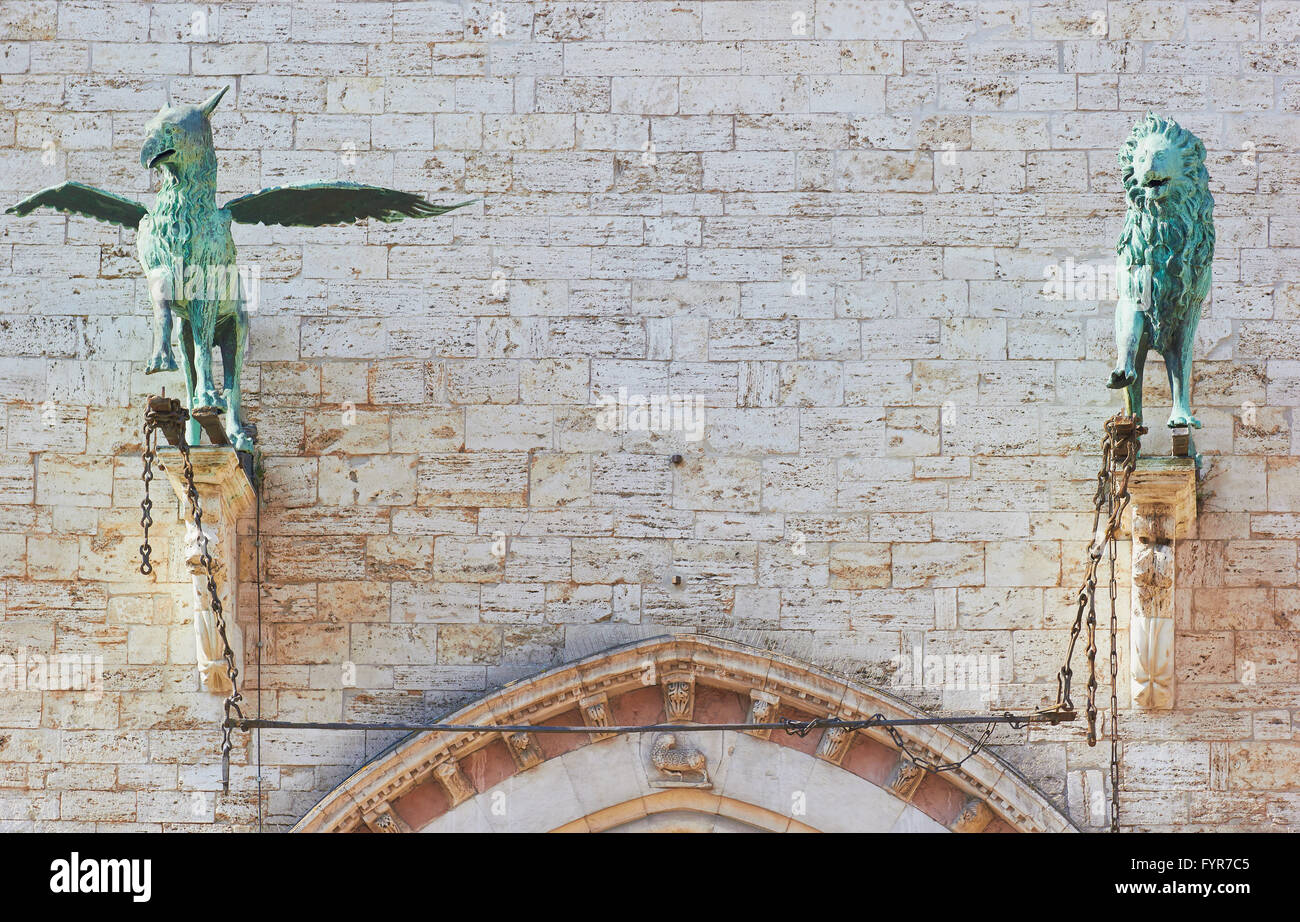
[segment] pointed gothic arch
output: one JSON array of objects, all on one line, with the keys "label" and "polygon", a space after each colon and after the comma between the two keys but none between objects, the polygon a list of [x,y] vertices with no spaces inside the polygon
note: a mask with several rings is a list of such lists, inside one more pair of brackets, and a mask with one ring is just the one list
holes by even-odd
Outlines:
[{"label": "pointed gothic arch", "polygon": [[[1075,831],[1073,824],[1012,767],[987,751],[978,752],[956,771],[932,775],[913,766],[883,730],[817,730],[803,738],[779,731],[691,731],[692,724],[767,722],[779,717],[906,718],[926,715],[903,701],[778,654],[703,635],[680,634],[633,642],[501,688],[445,718],[454,724],[588,726],[589,734],[532,734],[479,731],[424,731],[411,735],[367,763],[314,806],[293,828],[305,832],[689,830],[1011,832]],[[971,742],[947,726],[900,727],[909,747],[933,760],[961,758]],[[608,735],[602,725],[681,724],[671,741],[656,734]]]}]

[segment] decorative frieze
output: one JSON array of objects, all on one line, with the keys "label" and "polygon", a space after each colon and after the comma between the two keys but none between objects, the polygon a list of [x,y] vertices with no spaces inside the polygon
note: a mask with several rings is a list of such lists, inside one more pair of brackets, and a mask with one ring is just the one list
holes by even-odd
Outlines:
[{"label": "decorative frieze", "polygon": [[[652,639],[568,665],[535,679],[510,686],[447,718],[452,723],[497,723],[505,727],[559,717],[578,705],[589,734],[603,738],[610,735],[599,728],[613,726],[612,700],[642,687],[643,663],[670,652],[676,660],[666,674],[689,669],[698,686],[750,695],[750,720],[775,721],[784,699],[762,687],[776,666],[787,672],[786,685],[797,690],[799,702],[815,697],[839,699],[840,706],[805,712],[812,717],[835,716],[853,720],[878,713],[891,717],[921,716],[917,711],[809,667],[798,668],[792,661],[726,641],[692,635]],[[476,793],[457,764],[470,753],[501,737],[518,765],[527,761],[540,736],[527,731],[517,736],[497,731],[483,734],[418,733],[376,760],[368,771],[358,773],[316,807],[296,827],[305,831],[343,830],[364,822],[378,822],[382,806],[429,777],[447,791],[449,805],[463,803]],[[684,725],[672,732],[639,735],[633,747],[600,747],[606,758],[617,761],[623,752],[635,750],[644,774],[641,788],[713,788],[715,771],[724,785],[732,782],[726,759],[743,750],[753,753],[752,747],[713,745],[715,738]],[[1019,831],[1060,831],[1070,828],[1066,819],[1000,762],[983,752],[974,754],[962,768],[944,777],[946,783],[988,803],[991,813]],[[940,758],[935,749],[947,751],[957,738],[946,728],[928,728],[923,738],[906,726],[899,731],[911,746],[928,758]],[[924,778],[924,771],[902,757],[886,786],[895,795],[910,801]],[[818,757],[830,761],[843,758],[846,738],[833,732],[819,740]],[[546,773],[529,771],[529,777],[538,778]]]}]

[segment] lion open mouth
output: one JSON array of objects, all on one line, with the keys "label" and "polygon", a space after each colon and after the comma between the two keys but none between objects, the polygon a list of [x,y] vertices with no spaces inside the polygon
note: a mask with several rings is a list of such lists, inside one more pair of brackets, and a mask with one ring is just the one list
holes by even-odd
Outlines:
[{"label": "lion open mouth", "polygon": [[1149,180],[1144,184],[1146,188],[1153,189],[1158,189],[1167,185],[1171,181],[1167,178],[1161,178]]}]

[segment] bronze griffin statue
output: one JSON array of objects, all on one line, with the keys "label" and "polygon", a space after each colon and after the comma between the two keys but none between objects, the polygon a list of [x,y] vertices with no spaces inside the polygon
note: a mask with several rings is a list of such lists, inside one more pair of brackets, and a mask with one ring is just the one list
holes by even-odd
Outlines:
[{"label": "bronze griffin statue", "polygon": [[[237,265],[231,222],[311,227],[349,223],[372,217],[385,222],[440,215],[471,202],[439,207],[411,193],[348,182],[328,182],[268,188],[217,206],[217,164],[210,119],[229,86],[199,105],[164,106],[146,127],[140,164],[160,174],[161,186],[152,207],[76,182],[65,182],[41,191],[6,210],[23,217],[42,205],[136,230],[137,255],[148,280],[154,316],[154,348],[145,373],[177,370],[172,343],[173,315],[179,326],[188,408],[187,443],[199,444],[200,421],[227,412],[225,431],[235,449],[249,451],[254,446],[241,411],[240,379],[248,337],[243,279]],[[221,349],[225,391],[219,395],[212,376],[212,346]]]},{"label": "bronze griffin statue", "polygon": [[1125,388],[1126,413],[1142,418],[1142,374],[1147,352],[1152,348],[1163,356],[1172,393],[1172,411],[1167,425],[1171,428],[1201,428],[1190,407],[1193,344],[1203,302],[1210,290],[1215,234],[1203,142],[1174,122],[1149,113],[1134,129],[1119,155],[1128,206],[1125,224],[1117,245],[1119,296],[1116,312],[1117,364],[1108,381],[1109,388]]}]

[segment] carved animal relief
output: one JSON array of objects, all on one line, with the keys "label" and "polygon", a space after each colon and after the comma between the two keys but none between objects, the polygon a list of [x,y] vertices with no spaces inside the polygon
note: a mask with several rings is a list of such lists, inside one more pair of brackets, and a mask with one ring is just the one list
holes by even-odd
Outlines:
[{"label": "carved animal relief", "polygon": [[661,777],[659,781],[652,781],[652,786],[690,786],[697,787],[709,785],[705,753],[699,749],[680,743],[676,734],[662,733],[654,738],[650,761]]}]

